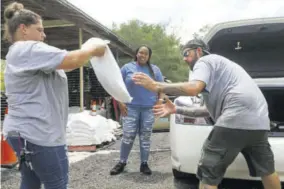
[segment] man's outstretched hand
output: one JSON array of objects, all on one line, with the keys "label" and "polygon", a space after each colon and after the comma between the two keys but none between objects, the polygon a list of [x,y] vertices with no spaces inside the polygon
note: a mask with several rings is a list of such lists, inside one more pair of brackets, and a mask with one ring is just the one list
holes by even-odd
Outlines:
[{"label": "man's outstretched hand", "polygon": [[135,84],[139,85],[151,91],[156,92],[158,91],[157,83],[151,78],[147,75],[143,73],[135,73],[132,78]]},{"label": "man's outstretched hand", "polygon": [[163,117],[167,116],[176,112],[176,108],[174,104],[167,98],[166,99],[166,103],[164,104],[158,104],[153,107],[153,111],[155,116],[158,117]]}]

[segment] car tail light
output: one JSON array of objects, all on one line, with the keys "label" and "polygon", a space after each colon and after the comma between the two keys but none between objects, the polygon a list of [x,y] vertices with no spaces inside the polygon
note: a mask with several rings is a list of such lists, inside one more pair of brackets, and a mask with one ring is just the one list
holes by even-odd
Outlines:
[{"label": "car tail light", "polygon": [[183,122],[186,123],[195,123],[196,119],[192,118],[190,118],[184,117]]},{"label": "car tail light", "polygon": [[205,119],[207,118],[196,118],[188,117],[183,115],[175,114],[175,122],[178,124],[203,124],[201,125],[206,124],[208,124],[207,120]]}]

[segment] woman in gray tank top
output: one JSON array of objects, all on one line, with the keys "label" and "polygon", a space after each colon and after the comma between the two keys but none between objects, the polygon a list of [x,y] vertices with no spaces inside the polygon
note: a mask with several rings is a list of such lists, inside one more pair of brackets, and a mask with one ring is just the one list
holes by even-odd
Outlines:
[{"label": "woman in gray tank top", "polygon": [[5,82],[8,107],[9,111],[4,121],[3,130],[4,136],[11,145],[17,154],[20,162],[21,182],[20,188],[40,188],[42,183],[46,189],[53,188],[63,189],[67,188],[68,180],[68,161],[66,143],[66,128],[68,113],[68,91],[67,78],[64,70],[76,69],[84,65],[93,56],[103,56],[105,51],[105,46],[90,47],[87,49],[70,51],[62,50],[44,43],[45,35],[41,17],[37,14],[24,8],[22,4],[16,3],[12,3],[4,10],[5,24],[5,37],[11,44],[6,58],[7,64],[5,70]]}]

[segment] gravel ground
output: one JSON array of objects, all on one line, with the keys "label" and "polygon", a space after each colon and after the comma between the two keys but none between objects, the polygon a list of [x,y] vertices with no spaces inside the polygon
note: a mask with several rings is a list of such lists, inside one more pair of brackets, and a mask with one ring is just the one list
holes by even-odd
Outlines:
[{"label": "gravel ground", "polygon": [[[119,154],[120,141],[118,141],[113,145],[79,162],[72,164],[70,168],[70,189],[94,189],[98,188],[103,189],[177,189],[194,189],[198,186],[189,180],[183,181],[177,181],[173,178],[170,160],[169,141],[169,133],[154,133],[152,138],[153,142],[152,143],[149,164],[153,172],[151,176],[142,175],[139,171],[140,161],[138,140],[135,142],[132,153],[130,154],[129,163],[124,173],[116,176],[110,176],[109,173],[110,169],[118,162]],[[15,170],[2,171],[2,176],[1,181],[2,189],[15,189],[19,188],[20,174]],[[232,182],[231,185],[235,185]]]}]

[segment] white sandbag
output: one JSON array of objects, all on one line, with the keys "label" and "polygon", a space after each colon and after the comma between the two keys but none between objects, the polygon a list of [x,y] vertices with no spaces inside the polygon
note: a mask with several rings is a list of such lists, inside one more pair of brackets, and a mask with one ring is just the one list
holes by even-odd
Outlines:
[{"label": "white sandbag", "polygon": [[99,115],[93,116],[91,116],[89,111],[82,111],[84,112],[74,113],[70,113],[68,117],[67,129],[66,130],[67,144],[70,145],[96,145],[100,144],[104,142],[110,142],[114,140],[116,140],[115,134],[117,131],[117,129],[121,127],[118,123],[110,119],[106,119],[105,117]]},{"label": "white sandbag", "polygon": [[103,87],[112,97],[121,102],[127,103],[131,102],[132,98],[128,92],[124,82],[122,76],[120,69],[111,51],[108,46],[109,41],[106,41],[99,38],[91,38],[85,42],[82,46],[82,49],[86,48],[92,45],[106,45],[106,51],[103,57],[92,57],[90,61],[96,75],[96,76]]},{"label": "white sandbag", "polygon": [[107,122],[108,122],[108,126],[109,126],[111,130],[115,130],[121,127],[121,125],[119,125],[119,123],[115,121],[111,120],[113,119],[108,119]]}]

